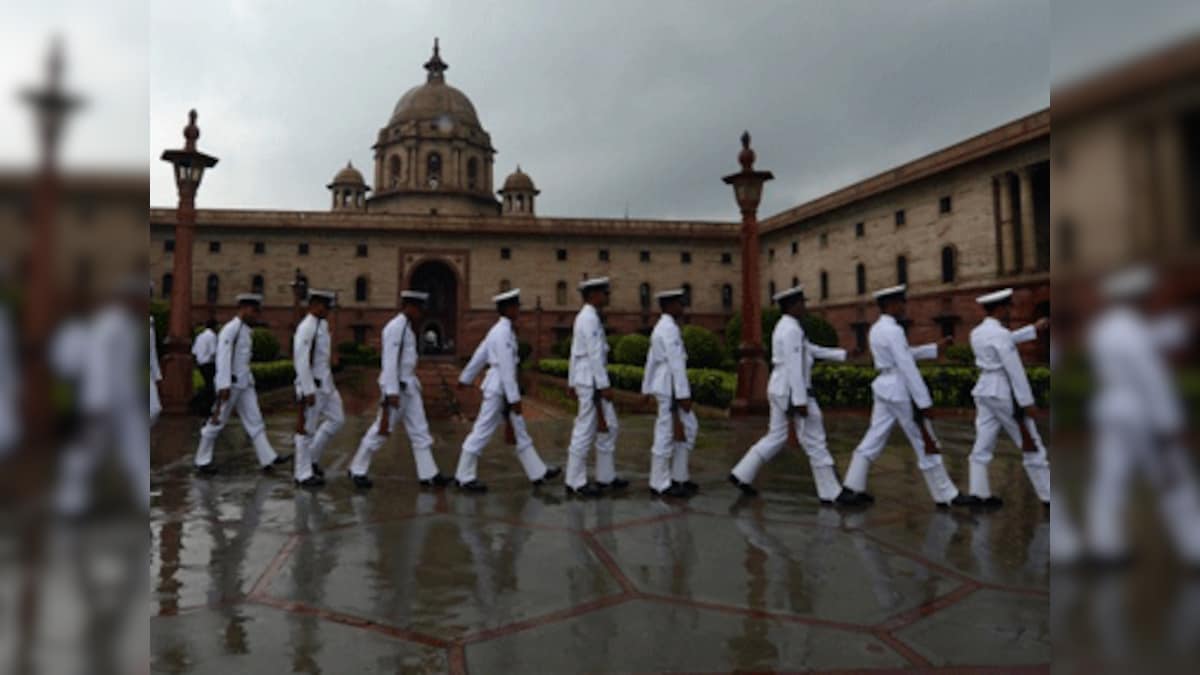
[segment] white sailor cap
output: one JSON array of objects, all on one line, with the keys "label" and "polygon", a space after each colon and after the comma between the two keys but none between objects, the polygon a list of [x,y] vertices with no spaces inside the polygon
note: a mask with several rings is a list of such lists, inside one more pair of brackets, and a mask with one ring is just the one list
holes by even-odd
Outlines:
[{"label": "white sailor cap", "polygon": [[682,288],[676,288],[662,291],[655,294],[655,298],[659,300],[664,300],[677,298],[682,299],[686,296],[686,291]]},{"label": "white sailor cap", "polygon": [[401,300],[410,300],[424,303],[428,301],[430,294],[426,292],[414,290],[403,290],[401,293]]},{"label": "white sailor cap", "polygon": [[1006,288],[976,297],[976,302],[981,305],[987,306],[1010,300],[1013,295],[1013,288]]},{"label": "white sailor cap", "polygon": [[580,282],[577,288],[581,291],[585,291],[594,288],[608,287],[610,285],[610,281],[608,277],[595,277],[597,278],[586,279]]},{"label": "white sailor cap", "polygon": [[898,285],[878,290],[873,293],[873,297],[877,300],[880,300],[894,296],[906,294],[907,288],[907,284],[900,284]]},{"label": "white sailor cap", "polygon": [[778,304],[779,302],[798,295],[802,296],[804,291],[803,285],[799,285],[777,292],[771,299]]},{"label": "white sailor cap", "polygon": [[248,304],[252,304],[261,306],[263,302],[263,298],[262,294],[254,293],[240,293],[235,298],[238,305]]},{"label": "white sailor cap", "polygon": [[520,288],[515,288],[508,291],[503,292],[497,295],[493,296],[492,301],[498,304],[518,299],[520,294]]},{"label": "white sailor cap", "polygon": [[1101,290],[1104,296],[1111,300],[1129,300],[1138,298],[1150,292],[1155,285],[1157,276],[1153,268],[1147,265],[1141,264],[1125,268],[1107,277],[1101,284]]},{"label": "white sailor cap", "polygon": [[324,300],[328,305],[332,306],[336,300],[336,292],[331,290],[313,289],[308,289],[308,299],[310,302],[314,300]]}]

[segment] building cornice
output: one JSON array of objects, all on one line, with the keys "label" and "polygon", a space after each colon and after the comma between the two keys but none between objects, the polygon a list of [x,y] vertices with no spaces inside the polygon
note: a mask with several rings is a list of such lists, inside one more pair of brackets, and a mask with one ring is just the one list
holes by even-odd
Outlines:
[{"label": "building cornice", "polygon": [[[649,239],[711,240],[737,242],[740,225],[734,222],[563,218],[553,217],[421,215],[316,211],[248,210],[243,209],[197,209],[197,227],[201,229],[226,229],[355,232],[377,232],[474,236],[495,235],[554,237],[629,237]],[[150,208],[150,226],[174,226],[176,218],[175,208]]]},{"label": "building cornice", "polygon": [[887,192],[988,156],[1044,137],[1048,139],[1050,132],[1050,109],[1046,108],[863,180],[781,212],[761,221],[761,232],[765,233],[781,229],[859,201]]}]

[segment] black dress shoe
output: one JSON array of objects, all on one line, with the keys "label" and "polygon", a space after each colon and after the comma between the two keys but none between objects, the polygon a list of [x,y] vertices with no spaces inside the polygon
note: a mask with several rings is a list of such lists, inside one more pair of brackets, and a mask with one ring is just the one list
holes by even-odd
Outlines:
[{"label": "black dress shoe", "polygon": [[454,481],[452,478],[439,473],[428,479],[420,480],[419,483],[422,487],[433,487],[442,488]]},{"label": "black dress shoe", "polygon": [[628,480],[619,477],[615,477],[611,482],[597,482],[596,486],[601,489],[610,489],[618,490],[627,488],[630,484]]},{"label": "black dress shoe", "polygon": [[296,479],[294,482],[297,487],[309,488],[309,489],[322,487],[326,484],[324,478],[315,474],[302,481]]},{"label": "black dress shoe", "polygon": [[975,496],[967,496],[974,501],[973,506],[991,509],[996,509],[1000,508],[1005,504],[1001,498],[994,496],[983,498]]},{"label": "black dress shoe", "polygon": [[866,493],[858,492],[844,487],[834,501],[837,505],[851,507],[866,506],[870,504],[866,499]]},{"label": "black dress shoe", "polygon": [[579,488],[574,488],[570,486],[565,486],[565,492],[568,497],[573,497],[588,498],[597,497],[602,494],[602,490],[595,485],[588,483]]},{"label": "black dress shoe", "polygon": [[261,467],[264,473],[270,473],[275,466],[279,466],[290,462],[294,457],[290,454],[285,455],[279,455],[271,462]]},{"label": "black dress shoe", "polygon": [[195,466],[195,471],[197,475],[206,477],[216,475],[217,473],[217,469],[214,463],[211,462],[207,464]]},{"label": "black dress shoe", "polygon": [[950,502],[941,502],[936,504],[937,507],[945,509],[951,506],[964,507],[975,506],[979,504],[979,498],[966,495],[960,493],[953,498]]},{"label": "black dress shoe", "polygon": [[700,486],[696,483],[690,480],[682,482],[683,487],[691,494],[697,494],[700,490]]},{"label": "black dress shoe", "polygon": [[865,491],[861,492],[858,492],[859,498],[863,503],[870,504],[874,504],[876,500],[873,495]]},{"label": "black dress shoe", "polygon": [[542,477],[531,481],[534,486],[540,486],[549,481],[554,479],[562,473],[561,468],[555,467],[548,467]]},{"label": "black dress shoe", "polygon": [[739,489],[744,496],[751,497],[757,496],[758,492],[751,484],[741,482],[735,475],[731,474],[728,477],[729,482]]},{"label": "black dress shoe", "polygon": [[458,482],[458,486],[461,491],[470,493],[481,494],[487,492],[487,485],[477,480],[472,480],[465,483]]},{"label": "black dress shoe", "polygon": [[362,489],[369,489],[373,487],[373,482],[367,475],[357,475],[350,472],[346,472],[352,482],[355,488]]},{"label": "black dress shoe", "polygon": [[326,476],[324,471],[316,461],[311,464],[312,471],[314,475],[319,476],[323,478]]},{"label": "black dress shoe", "polygon": [[685,499],[691,496],[681,484],[677,483],[672,483],[667,489],[660,491],[650,488],[650,492],[653,497],[664,498],[664,497]]}]

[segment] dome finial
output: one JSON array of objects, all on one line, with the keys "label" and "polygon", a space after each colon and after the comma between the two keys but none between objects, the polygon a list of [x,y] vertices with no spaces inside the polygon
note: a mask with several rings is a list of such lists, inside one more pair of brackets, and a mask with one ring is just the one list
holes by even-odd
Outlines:
[{"label": "dome finial", "polygon": [[440,57],[439,39],[435,37],[432,57],[423,65],[428,72],[427,82],[444,82],[444,73],[449,67]]}]

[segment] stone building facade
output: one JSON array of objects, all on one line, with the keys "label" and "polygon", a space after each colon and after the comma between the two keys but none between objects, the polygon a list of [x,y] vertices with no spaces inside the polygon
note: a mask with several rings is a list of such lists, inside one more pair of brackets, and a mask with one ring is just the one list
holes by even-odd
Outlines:
[{"label": "stone building facade", "polygon": [[[653,293],[682,285],[691,293],[690,321],[720,332],[736,308],[740,278],[739,223],[545,217],[536,213],[537,186],[519,167],[495,190],[493,183],[493,145],[470,100],[446,82],[446,65],[435,43],[424,83],[404,93],[375,139],[374,189],[351,164],[339,170],[327,186],[331,196],[329,211],[198,209],[192,285],[194,321],[230,316],[235,294],[256,289],[266,296],[265,320],[285,344],[301,312],[294,293],[297,282],[340,291],[340,306],[334,317],[335,342],[353,341],[377,346],[381,327],[394,315],[402,288],[417,287],[434,293],[423,331],[432,337],[433,352],[464,358],[495,319],[490,297],[505,288],[521,287],[526,310],[518,329],[539,356],[568,333],[579,303],[576,285],[586,277],[612,276],[614,296],[606,317],[610,332],[649,332],[657,316]],[[1049,113],[1045,110],[762,221],[762,293],[800,281],[807,285],[814,309],[834,323],[843,346],[861,346],[867,325],[877,316],[868,291],[895,282],[896,256],[905,255],[913,294],[911,328],[917,340],[950,331],[962,339],[978,317],[972,299],[980,291],[1003,284],[1019,286],[1020,318],[1031,318],[1048,305],[1048,191]],[[174,208],[150,209],[150,263],[164,298],[172,286]],[[942,248],[953,250],[953,279],[942,281]],[[863,265],[864,290],[858,293],[856,265]],[[949,213],[942,213],[943,197],[950,197]]]}]

